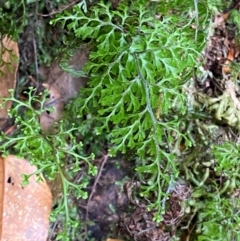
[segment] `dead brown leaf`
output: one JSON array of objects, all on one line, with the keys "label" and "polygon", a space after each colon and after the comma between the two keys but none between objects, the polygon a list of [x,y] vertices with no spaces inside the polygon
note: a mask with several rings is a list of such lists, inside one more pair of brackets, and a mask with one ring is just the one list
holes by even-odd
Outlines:
[{"label": "dead brown leaf", "polygon": [[49,108],[50,106],[53,110],[43,112],[41,115],[40,121],[41,127],[43,131],[54,132],[54,124],[55,124],[60,120],[61,116],[64,106],[64,102],[58,89],[53,86],[49,86],[48,84],[43,84],[43,86],[49,90],[50,96],[49,94],[49,98],[45,103],[45,107]]},{"label": "dead brown leaf", "polygon": [[219,26],[225,23],[229,16],[229,12],[225,13],[219,14],[215,16],[215,26]]},{"label": "dead brown leaf", "polygon": [[[52,87],[56,88],[65,102],[72,98],[74,98],[78,93],[80,88],[85,86],[87,82],[87,78],[85,77],[74,77],[70,74],[62,70],[58,63],[53,63],[49,70],[49,72],[47,78],[47,85],[48,83],[50,87]],[[86,48],[82,50],[78,50],[69,62],[69,65],[73,67],[76,71],[82,70],[83,67],[87,61],[89,52]]]},{"label": "dead brown leaf", "polygon": [[[46,102],[46,106],[53,108],[53,112],[49,113],[50,112],[44,112],[40,119],[41,126],[43,131],[48,131],[52,128],[54,123],[55,123],[61,118],[61,114],[65,105],[69,99],[74,98],[78,94],[80,89],[86,85],[87,81],[87,77],[75,77],[68,73],[63,71],[60,67],[58,63],[53,63],[49,69],[43,69],[42,73],[44,73],[47,83],[43,86],[48,89],[50,93],[50,99]],[[73,67],[73,69],[78,71],[82,69],[88,58],[89,51],[86,49],[81,49],[83,50],[78,50],[69,62],[69,65]]]},{"label": "dead brown leaf", "polygon": [[[16,84],[16,75],[18,67],[18,60],[17,60],[13,58],[14,56],[18,59],[19,58],[19,54],[18,47],[17,43],[13,41],[9,38],[8,37],[4,37],[2,41],[2,46],[0,46],[0,58],[4,61],[3,65],[0,66],[0,73],[1,71],[0,80],[0,98],[3,97],[8,97],[10,96],[9,89],[14,89]],[[0,106],[0,127],[2,127],[6,121],[8,115],[7,110],[11,107],[11,103],[9,100],[2,109]],[[0,101],[0,105],[2,103],[1,99]]]},{"label": "dead brown leaf", "polygon": [[34,175],[30,177],[28,186],[21,186],[22,180],[21,174],[29,174],[33,173],[37,170],[35,166],[31,166],[27,160],[16,158],[16,156],[11,155],[5,158],[0,157],[0,199],[1,197],[0,206],[0,241],[7,241],[13,240],[24,241],[46,241],[48,234],[49,216],[52,204],[52,198],[50,190],[45,181],[37,182],[37,177]]}]

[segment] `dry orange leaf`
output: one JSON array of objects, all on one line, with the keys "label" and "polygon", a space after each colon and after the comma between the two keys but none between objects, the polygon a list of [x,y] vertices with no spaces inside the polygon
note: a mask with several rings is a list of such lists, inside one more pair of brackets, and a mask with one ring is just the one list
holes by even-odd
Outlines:
[{"label": "dry orange leaf", "polygon": [[[4,63],[0,68],[0,97],[8,97],[10,96],[9,89],[13,89],[15,88],[16,80],[16,75],[18,67],[18,62],[19,54],[18,47],[17,43],[13,41],[7,37],[3,37],[2,44],[4,48],[0,45],[0,57],[4,62]],[[2,127],[6,121],[8,115],[7,110],[11,107],[11,103],[9,100],[3,108],[0,107],[0,127]],[[17,59],[12,58],[15,56]],[[6,49],[10,51],[3,50]],[[2,103],[1,99],[0,103]]]},{"label": "dry orange leaf", "polygon": [[228,74],[231,72],[230,63],[230,62],[234,60],[234,55],[235,51],[234,48],[230,48],[228,54],[227,59],[224,64],[222,69],[223,71],[223,73]]},{"label": "dry orange leaf", "polygon": [[21,186],[22,180],[21,174],[29,174],[33,173],[37,170],[35,166],[31,166],[27,160],[16,158],[16,156],[11,155],[6,158],[0,157],[0,199],[0,241],[46,241],[48,234],[49,219],[52,203],[52,196],[49,188],[45,181],[41,182],[37,182],[36,174],[30,177],[28,186]]}]

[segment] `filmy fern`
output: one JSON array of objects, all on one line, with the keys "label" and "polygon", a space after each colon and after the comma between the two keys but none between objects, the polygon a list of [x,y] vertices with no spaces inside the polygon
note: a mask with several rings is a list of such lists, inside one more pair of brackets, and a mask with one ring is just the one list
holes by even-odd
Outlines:
[{"label": "filmy fern", "polygon": [[[103,124],[95,129],[95,135],[111,130],[111,141],[113,145],[109,151],[113,156],[119,151],[125,154],[128,149],[134,149],[141,160],[145,160],[144,165],[137,168],[138,173],[148,173],[153,177],[150,185],[142,186],[143,190],[142,195],[148,197],[150,192],[157,192],[157,199],[149,207],[157,208],[160,213],[164,204],[164,198],[178,176],[178,171],[175,156],[168,147],[168,143],[172,141],[174,136],[186,138],[178,129],[182,122],[177,118],[178,114],[183,115],[187,112],[185,95],[182,91],[182,86],[191,74],[195,64],[195,60],[203,46],[204,34],[203,29],[199,28],[195,43],[196,30],[191,26],[196,18],[186,18],[190,13],[189,7],[194,12],[194,5],[192,1],[183,4],[177,1],[169,7],[167,2],[163,9],[163,5],[157,2],[140,0],[129,2],[125,1],[121,2],[116,10],[111,9],[110,5],[100,2],[85,12],[77,4],[71,12],[65,12],[57,17],[51,23],[61,22],[70,32],[74,32],[76,37],[87,43],[91,49],[90,59],[85,68],[90,77],[88,88],[84,89],[75,104],[75,108],[80,116],[91,113],[93,118],[95,118]],[[181,15],[168,14],[175,4],[177,13],[181,5]],[[205,24],[207,12],[207,10],[201,19],[201,24]],[[206,6],[200,5],[198,11],[204,11]],[[66,35],[67,43],[71,43],[71,37]],[[159,214],[156,219],[160,220]]]},{"label": "filmy fern", "polygon": [[[28,97],[26,102],[16,99],[13,94],[13,89],[11,98],[6,98],[5,101],[11,100],[14,106],[9,113],[10,116],[14,118],[19,132],[10,137],[2,133],[0,137],[1,144],[0,151],[7,156],[10,150],[18,156],[27,159],[32,165],[36,165],[38,168],[37,172],[32,174],[39,174],[43,173],[48,180],[53,180],[58,174],[62,183],[62,188],[63,198],[57,209],[53,211],[51,220],[55,220],[59,213],[64,211],[66,224],[64,233],[58,234],[64,237],[68,237],[68,233],[66,233],[70,226],[74,226],[79,223],[70,218],[69,211],[68,197],[71,191],[78,198],[87,198],[87,193],[85,189],[88,184],[89,179],[88,176],[82,178],[80,183],[71,182],[69,174],[78,172],[83,166],[80,162],[84,161],[84,162],[88,167],[88,175],[96,175],[97,169],[91,164],[90,160],[94,158],[94,155],[86,156],[82,150],[82,142],[77,142],[74,133],[77,128],[73,126],[71,128],[65,129],[62,121],[58,126],[58,132],[54,134],[48,134],[42,131],[39,120],[42,113],[47,110],[52,111],[50,108],[46,108],[44,104],[49,93],[45,92],[38,96],[35,95],[36,90],[31,88],[25,93]],[[30,176],[22,173],[23,183],[27,184]],[[71,168],[66,174],[66,159],[71,160],[70,164]],[[33,103],[39,107],[37,108],[33,108]],[[24,110],[24,116],[20,115]]]}]

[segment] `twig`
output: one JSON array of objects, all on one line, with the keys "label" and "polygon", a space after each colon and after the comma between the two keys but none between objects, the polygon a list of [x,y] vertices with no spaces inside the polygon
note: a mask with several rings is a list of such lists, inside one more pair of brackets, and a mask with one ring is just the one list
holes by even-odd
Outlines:
[{"label": "twig", "polygon": [[87,208],[89,204],[95,191],[96,187],[96,186],[98,183],[101,176],[102,171],[105,164],[108,158],[108,155],[104,155],[102,159],[103,159],[100,167],[99,170],[98,174],[95,180],[94,184],[92,188],[91,194],[90,194],[88,199],[87,206]]},{"label": "twig", "polygon": [[[90,193],[86,207],[86,212],[85,219],[87,222],[88,218],[88,211],[89,205],[93,196],[94,193],[97,185],[101,176],[102,172],[103,169],[105,165],[107,160],[108,160],[108,155],[103,154],[101,166],[100,167],[97,175],[93,185],[91,193]],[[85,225],[85,232],[87,236],[87,225]],[[86,241],[86,237],[85,235],[85,239]]]},{"label": "twig", "polygon": [[52,16],[63,11],[67,9],[75,4],[79,3],[81,1],[77,0],[69,4],[58,10],[48,14],[38,14],[40,13],[36,14],[43,17],[47,17]]},{"label": "twig", "polygon": [[194,0],[195,15],[196,19],[196,24],[195,37],[195,41],[197,41],[197,37],[199,24],[198,11],[198,0]]},{"label": "twig", "polygon": [[48,237],[47,240],[47,241],[51,241],[51,239],[54,233],[54,231],[57,225],[59,220],[58,221],[58,217],[57,219],[54,223],[53,227],[51,228],[51,232]]},{"label": "twig", "polygon": [[35,84],[35,85],[37,89],[38,84],[36,80],[35,80],[33,76],[29,75],[28,78],[29,80]]}]

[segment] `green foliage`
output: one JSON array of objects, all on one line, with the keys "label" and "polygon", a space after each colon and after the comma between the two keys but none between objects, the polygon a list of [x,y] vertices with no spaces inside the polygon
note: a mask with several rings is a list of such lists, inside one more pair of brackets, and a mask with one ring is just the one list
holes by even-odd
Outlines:
[{"label": "green foliage", "polygon": [[192,195],[194,201],[191,206],[194,208],[198,216],[196,232],[198,241],[217,240],[228,240],[238,240],[240,232],[238,211],[240,206],[239,197],[239,170],[238,166],[239,154],[239,144],[237,145],[231,142],[226,142],[220,145],[215,144],[210,148],[214,158],[214,164],[211,171],[212,174],[208,174],[207,179],[205,184],[194,188]]},{"label": "green foliage", "polygon": [[[223,4],[219,1],[206,1],[198,4],[191,2],[170,1],[160,4],[156,2],[136,1],[127,4],[123,1],[116,10],[101,2],[84,13],[79,6],[75,6],[72,12],[65,12],[56,18],[52,23],[59,22],[78,38],[88,43],[91,49],[90,60],[84,69],[90,76],[88,88],[84,89],[79,97],[74,103],[73,109],[81,116],[92,114],[84,124],[97,122],[95,130],[96,135],[106,132],[110,132],[112,146],[110,152],[113,156],[119,151],[126,153],[131,148],[138,156],[137,171],[142,182],[142,194],[150,203],[149,207],[157,209],[156,221],[161,221],[161,212],[164,212],[164,200],[178,178],[179,172],[175,154],[171,150],[173,139],[185,139],[186,144],[190,145],[187,133],[182,132],[187,112],[186,98],[182,90],[182,86],[192,73],[193,67],[197,65],[195,61],[202,48],[209,25],[210,12]],[[234,213],[233,206],[238,210],[238,204],[235,199],[231,199],[221,196],[234,190],[239,181],[237,177],[239,172],[232,160],[237,160],[238,151],[236,147],[215,146],[213,152],[218,162],[216,166],[216,173],[224,173],[224,182],[221,189],[215,189],[216,195],[206,195],[207,191],[204,182],[210,179],[209,174],[205,172],[203,180],[200,184],[204,186],[199,194],[204,200],[195,200],[200,204],[196,208],[199,213],[197,232],[201,233],[197,240],[222,240],[222,237],[238,237],[237,218],[233,217]],[[70,45],[72,36],[64,36]],[[173,8],[175,14],[169,14]],[[214,184],[211,188],[218,186]],[[229,229],[234,231],[228,233]],[[192,28],[194,24],[196,28]],[[225,150],[229,150],[226,154]]]},{"label": "green foliage", "polygon": [[17,3],[13,1],[7,1],[3,4],[1,0],[0,11],[0,21],[1,23],[0,28],[0,32],[1,36],[6,35],[11,36],[16,41],[19,35],[23,30],[23,28],[27,23],[27,22],[26,4],[24,0],[22,0]]},{"label": "green foliage", "polygon": [[[239,144],[235,145],[234,143],[230,142],[226,142],[221,145],[214,145],[213,148],[213,153],[215,157],[218,164],[216,168],[216,171],[220,173],[224,172],[224,175],[229,178],[239,178],[239,159],[240,155],[239,150],[240,152],[240,146]],[[235,187],[232,188],[235,189]]]},{"label": "green foliage", "polygon": [[[151,175],[147,185],[142,185],[142,195],[147,198],[152,193],[157,193],[156,200],[149,206],[158,209],[160,214],[165,205],[161,203],[165,198],[166,192],[178,177],[178,170],[175,156],[169,149],[169,145],[173,140],[173,135],[187,139],[185,135],[179,131],[181,120],[177,117],[187,113],[186,97],[182,90],[183,85],[192,73],[197,58],[204,45],[205,33],[204,27],[208,22],[209,13],[207,7],[203,4],[199,4],[195,16],[191,18],[191,12],[195,9],[192,1],[183,2],[177,1],[161,3],[140,0],[130,2],[122,1],[116,10],[111,9],[110,4],[106,4],[101,1],[86,12],[82,10],[80,6],[76,5],[71,12],[66,11],[55,18],[51,24],[61,23],[70,33],[74,32],[75,38],[70,35],[65,36],[67,46],[74,45],[76,37],[88,43],[91,50],[90,59],[85,68],[90,77],[88,88],[82,90],[81,95],[74,103],[74,109],[80,117],[91,113],[91,117],[87,121],[93,118],[100,124],[95,129],[95,135],[110,131],[112,146],[110,150],[111,156],[119,152],[125,153],[130,149],[134,150],[141,160],[142,164],[136,169],[142,177]],[[197,32],[192,26],[195,22],[198,13],[198,21]],[[160,221],[160,215],[155,218]],[[176,14],[169,14],[172,10]]]},{"label": "green foliage", "polygon": [[8,1],[0,1],[0,39],[7,35],[8,36],[15,41],[19,43],[19,49],[22,59],[19,68],[20,70],[20,78],[26,78],[26,76],[22,76],[21,74],[31,71],[33,74],[37,74],[38,63],[42,65],[49,65],[58,54],[59,56],[59,49],[61,45],[61,41],[56,40],[62,38],[62,29],[58,31],[56,26],[53,34],[53,30],[48,23],[52,15],[52,12],[58,11],[59,6],[63,6],[68,3],[66,0],[48,1],[26,0],[16,1],[10,0]]},{"label": "green foliage", "polygon": [[216,193],[213,195],[208,193],[209,199],[204,200],[204,205],[202,211],[200,208],[197,231],[200,235],[198,237],[197,241],[209,241],[214,240],[218,241],[225,240],[239,240],[240,231],[239,222],[240,221],[239,216],[239,208],[240,206],[239,197],[233,197],[226,199],[227,198],[222,198]]},{"label": "green foliage", "polygon": [[[19,39],[19,35],[23,32],[25,26],[32,24],[31,19],[32,18],[39,23],[40,22],[37,15],[42,13],[43,10],[48,10],[49,12],[55,9],[61,5],[67,4],[67,0],[45,1],[40,2],[36,0],[24,0],[16,1],[12,0],[4,1],[0,0],[0,35],[2,36],[7,35],[16,41]],[[40,30],[36,24],[37,30],[38,31]]]},{"label": "green foliage", "polygon": [[[63,38],[63,49],[72,52],[82,44],[87,45],[91,53],[83,71],[74,72],[63,63],[63,67],[76,76],[89,75],[88,87],[83,89],[78,97],[68,105],[66,112],[70,113],[59,125],[59,131],[55,136],[41,132],[38,120],[42,112],[46,110],[43,103],[46,99],[46,92],[40,98],[33,95],[33,88],[28,93],[29,100],[25,103],[11,97],[16,106],[10,111],[21,131],[14,137],[1,136],[2,144],[1,150],[6,154],[11,146],[18,155],[28,159],[39,168],[39,173],[43,172],[50,179],[59,173],[62,179],[64,195],[63,203],[55,214],[61,213],[65,207],[66,219],[74,227],[76,223],[70,217],[67,197],[71,190],[77,197],[86,198],[85,188],[88,183],[89,175],[96,174],[96,169],[92,166],[90,161],[93,156],[85,154],[84,145],[91,144],[91,152],[100,153],[104,141],[112,143],[109,149],[110,155],[134,153],[137,166],[136,170],[141,184],[141,196],[148,201],[149,208],[157,210],[155,220],[160,222],[165,208],[165,202],[174,185],[180,178],[180,158],[173,149],[178,149],[181,141],[187,146],[196,145],[196,141],[187,132],[188,118],[197,119],[189,113],[187,97],[183,89],[183,84],[193,76],[194,70],[199,64],[197,60],[205,44],[205,40],[208,34],[211,12],[222,5],[221,1],[191,1],[155,1],[139,0],[131,1],[123,0],[116,9],[101,1],[88,9],[85,0],[76,5],[70,10],[60,13],[51,22],[52,26],[60,23],[66,34]],[[239,184],[239,169],[237,164],[239,148],[231,143],[221,145],[215,145],[212,150],[216,161],[213,171],[224,179],[219,187],[210,177],[210,165],[207,161],[198,180],[191,177],[195,187],[193,194],[194,207],[199,214],[197,230],[200,234],[197,240],[222,240],[222,236],[232,241],[239,233],[237,225],[239,221],[237,216],[239,205],[237,199],[227,197]],[[78,172],[81,167],[79,160],[83,160],[88,172],[77,186],[69,181],[74,172]],[[65,155],[70,156],[72,170],[66,173],[63,171]],[[66,231],[57,238],[66,240],[70,239]],[[76,143],[75,136],[84,136],[83,143]],[[184,168],[191,169],[190,164],[186,162]],[[39,104],[37,109],[32,107],[33,102]],[[238,23],[238,16],[233,15],[234,21]],[[190,161],[195,162],[195,153]],[[214,190],[214,194],[208,194],[209,190]],[[71,123],[73,114],[75,125]],[[24,108],[24,117],[20,114]],[[192,173],[188,169],[186,173]],[[26,182],[28,177],[24,176]]]},{"label": "green foliage", "polygon": [[[66,130],[62,122],[59,123],[58,132],[54,134],[48,134],[41,131],[39,121],[41,114],[45,111],[52,111],[51,109],[45,108],[44,103],[48,94],[49,93],[45,92],[39,96],[35,96],[36,90],[31,87],[28,92],[24,92],[28,97],[26,102],[17,100],[13,95],[13,90],[11,98],[5,99],[5,101],[9,100],[13,101],[14,106],[9,113],[11,117],[15,118],[15,122],[20,132],[13,136],[9,136],[2,134],[0,138],[1,144],[0,151],[7,156],[10,150],[18,156],[29,160],[32,165],[35,165],[39,168],[35,174],[39,174],[43,173],[48,180],[53,180],[58,175],[60,175],[62,185],[63,201],[54,212],[54,217],[64,210],[65,216],[66,228],[73,225],[76,222],[70,218],[69,214],[68,195],[73,192],[76,198],[87,198],[87,193],[85,189],[88,184],[89,176],[96,175],[97,169],[89,162],[95,157],[92,155],[86,156],[82,150],[82,142],[77,142],[74,133],[77,129],[74,125]],[[81,170],[83,168],[87,171],[86,175],[82,178],[80,183],[76,184],[70,180],[71,175]],[[23,174],[23,180],[24,184],[27,184],[29,176]],[[66,171],[65,170],[67,163],[72,167]],[[68,236],[66,230],[60,235]],[[24,110],[24,116],[20,115]],[[85,165],[80,163],[84,161]],[[38,106],[38,108],[34,108],[33,103],[35,107]]]},{"label": "green foliage", "polygon": [[232,11],[231,11],[230,15],[230,19],[233,24],[236,24],[237,27],[235,31],[236,31],[235,33],[236,35],[236,39],[235,37],[237,45],[240,46],[240,30],[239,32],[240,26],[240,16],[239,11],[235,10],[234,10]]}]

